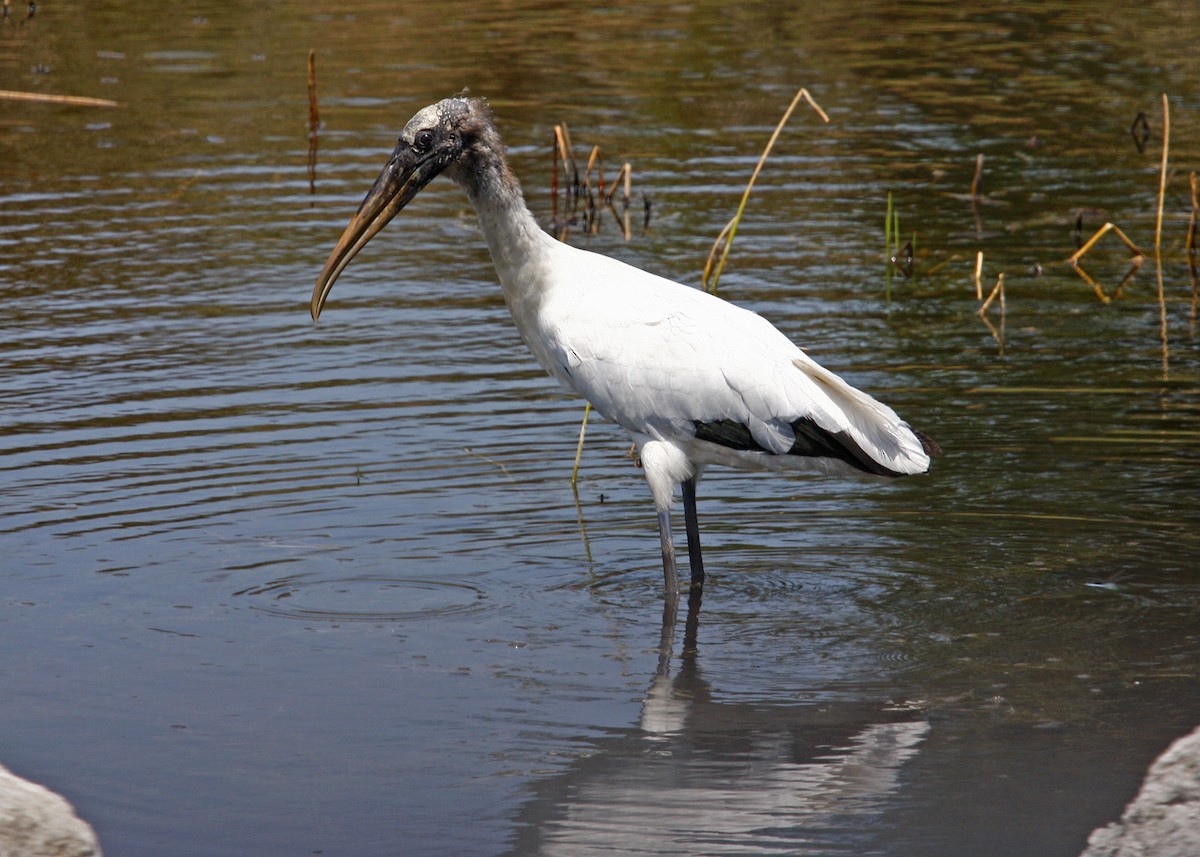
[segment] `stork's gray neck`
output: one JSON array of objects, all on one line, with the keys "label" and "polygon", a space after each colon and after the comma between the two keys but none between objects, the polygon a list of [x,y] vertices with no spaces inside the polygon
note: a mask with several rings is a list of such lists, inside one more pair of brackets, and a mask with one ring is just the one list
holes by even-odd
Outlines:
[{"label": "stork's gray neck", "polygon": [[545,257],[544,244],[555,240],[542,230],[526,206],[519,182],[507,164],[498,140],[494,138],[492,145],[478,145],[456,178],[463,186],[476,209],[480,225],[503,289],[506,301],[519,327],[523,329],[536,313],[542,292],[547,284],[543,277]]}]

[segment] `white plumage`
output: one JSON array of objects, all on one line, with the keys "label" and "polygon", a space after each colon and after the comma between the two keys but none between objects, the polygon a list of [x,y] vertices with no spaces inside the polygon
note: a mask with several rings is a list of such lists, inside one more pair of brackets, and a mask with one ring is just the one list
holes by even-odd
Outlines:
[{"label": "white plumage", "polygon": [[669,517],[676,486],[683,485],[693,588],[700,588],[704,576],[695,510],[695,485],[706,466],[717,463],[748,469],[855,471],[894,476],[924,473],[937,446],[904,423],[895,412],[817,364],[761,316],[706,293],[558,241],[540,228],[526,206],[484,101],[454,97],[424,108],[407,124],[390,159],[331,254],[312,294],[312,316],[317,318],[334,281],[354,255],[437,174],[444,173],[464,187],[475,206],[509,308],[522,337],[541,365],[564,385],[588,399],[596,410],[628,431],[636,445],[658,512],[669,611],[676,604],[677,580]]}]

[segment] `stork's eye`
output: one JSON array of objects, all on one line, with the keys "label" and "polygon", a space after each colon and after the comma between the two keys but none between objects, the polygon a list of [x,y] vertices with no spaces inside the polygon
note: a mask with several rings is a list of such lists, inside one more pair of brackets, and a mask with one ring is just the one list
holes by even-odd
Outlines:
[{"label": "stork's eye", "polygon": [[433,144],[435,139],[434,130],[426,129],[418,132],[415,136],[412,148],[418,154],[423,154],[429,151]]}]

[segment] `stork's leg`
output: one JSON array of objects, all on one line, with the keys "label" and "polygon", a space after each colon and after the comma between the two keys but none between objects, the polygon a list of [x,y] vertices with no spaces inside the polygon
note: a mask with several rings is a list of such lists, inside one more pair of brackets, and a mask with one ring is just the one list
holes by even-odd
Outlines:
[{"label": "stork's leg", "polygon": [[679,587],[675,552],[672,539],[670,516],[669,510],[658,511],[658,522],[662,552],[664,576],[664,623],[669,616],[673,626],[674,616],[677,611]]},{"label": "stork's leg", "polygon": [[693,590],[701,590],[705,579],[699,534],[699,530],[696,503],[696,480],[694,476],[682,482],[682,491],[687,541],[691,575],[691,586]]}]

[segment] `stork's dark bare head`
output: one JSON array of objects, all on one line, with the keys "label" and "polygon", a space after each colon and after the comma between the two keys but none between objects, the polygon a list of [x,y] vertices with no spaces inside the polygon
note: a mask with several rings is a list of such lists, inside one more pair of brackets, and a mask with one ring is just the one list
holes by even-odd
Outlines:
[{"label": "stork's dark bare head", "polygon": [[491,170],[507,173],[503,158],[503,149],[492,121],[490,110],[485,100],[461,97],[448,98],[420,110],[405,126],[389,159],[332,251],[318,279],[312,296],[311,313],[314,320],[318,318],[334,282],[357,253],[435,177],[443,173],[462,184],[473,197],[484,175]]}]

